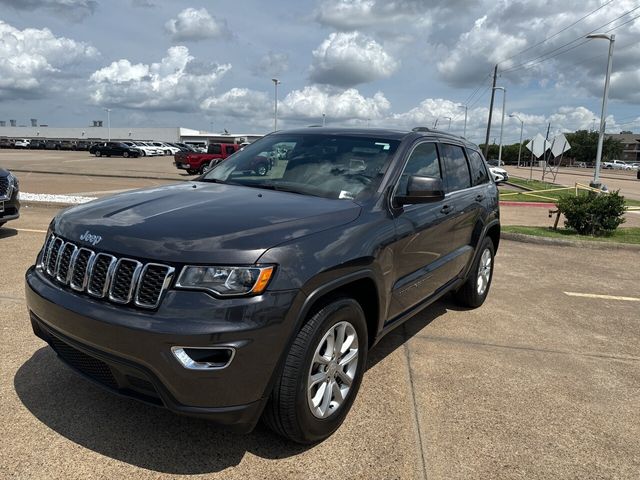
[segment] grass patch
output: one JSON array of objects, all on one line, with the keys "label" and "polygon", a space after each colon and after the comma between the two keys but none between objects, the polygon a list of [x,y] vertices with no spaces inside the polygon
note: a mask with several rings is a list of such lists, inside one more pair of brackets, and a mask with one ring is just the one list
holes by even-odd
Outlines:
[{"label": "grass patch", "polygon": [[575,239],[579,240],[605,242],[635,244],[640,244],[640,228],[635,227],[631,228],[619,228],[609,235],[605,236],[598,236],[580,235],[576,232],[572,230],[564,229],[553,230],[547,227],[510,226],[501,226],[502,232],[515,233],[551,238]]},{"label": "grass patch", "polygon": [[[513,191],[505,190],[500,190],[500,199],[505,201],[528,202],[555,202],[563,195],[576,192],[573,187],[569,190],[559,191],[535,194],[540,196],[527,195],[522,193],[512,194]],[[511,177],[508,182],[515,185],[536,190],[545,190],[565,187],[565,186],[537,180],[528,180]],[[625,206],[640,206],[640,200],[625,199]],[[579,190],[579,195],[584,195],[588,193],[586,190]],[[512,193],[505,196],[502,195]]]}]

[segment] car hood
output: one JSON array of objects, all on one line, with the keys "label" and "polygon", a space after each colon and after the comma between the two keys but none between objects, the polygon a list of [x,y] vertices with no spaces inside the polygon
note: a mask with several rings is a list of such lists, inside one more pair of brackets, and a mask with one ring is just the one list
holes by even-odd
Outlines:
[{"label": "car hood", "polygon": [[349,200],[334,200],[291,193],[237,186],[198,182],[188,182],[181,184],[128,192],[68,209],[54,218],[53,229],[56,234],[79,245],[119,255],[172,263],[253,264],[268,249],[278,244],[351,222],[359,216],[361,206]]}]

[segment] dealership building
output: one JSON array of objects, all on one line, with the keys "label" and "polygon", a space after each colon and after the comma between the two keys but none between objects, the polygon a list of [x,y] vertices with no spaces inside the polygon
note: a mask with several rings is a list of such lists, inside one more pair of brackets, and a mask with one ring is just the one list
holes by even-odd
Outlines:
[{"label": "dealership building", "polygon": [[0,138],[23,139],[86,140],[86,141],[127,140],[181,142],[195,144],[222,143],[236,143],[251,142],[263,136],[263,134],[247,133],[216,133],[191,129],[182,127],[113,127],[109,128],[102,125],[102,122],[96,121],[93,126],[77,127],[21,126],[0,126]]}]

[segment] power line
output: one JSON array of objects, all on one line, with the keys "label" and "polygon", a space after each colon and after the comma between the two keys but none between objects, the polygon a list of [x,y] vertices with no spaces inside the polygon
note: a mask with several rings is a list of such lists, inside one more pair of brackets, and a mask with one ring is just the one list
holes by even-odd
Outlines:
[{"label": "power line", "polygon": [[574,26],[583,20],[594,14],[600,10],[614,1],[615,0],[610,0],[597,8],[581,17],[577,20],[571,24],[565,27],[554,34],[531,46],[503,60],[497,63],[502,63],[530,50],[538,46],[559,35],[570,28]]},{"label": "power line", "polygon": [[[558,51],[583,39],[588,35],[597,31],[609,25],[631,13],[639,9],[640,9],[640,5],[639,5],[608,22],[558,47],[543,53],[524,62],[503,71],[502,73],[509,73],[524,68],[529,68],[542,62],[555,57],[556,55],[549,56],[548,58],[543,58]],[[612,31],[638,18],[640,16],[636,16],[619,25],[616,26],[606,31],[605,33]],[[589,40],[584,40],[583,42],[559,53],[558,55],[569,51],[587,42]],[[534,63],[530,63],[542,58],[541,61]]]}]

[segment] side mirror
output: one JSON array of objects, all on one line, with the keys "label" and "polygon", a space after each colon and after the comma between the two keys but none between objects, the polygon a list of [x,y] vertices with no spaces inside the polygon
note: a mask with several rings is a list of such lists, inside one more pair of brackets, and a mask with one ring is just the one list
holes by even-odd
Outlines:
[{"label": "side mirror", "polygon": [[445,195],[442,179],[438,178],[419,176],[409,176],[407,191],[406,195],[398,195],[395,200],[399,205],[427,203],[437,201],[443,199]]}]

